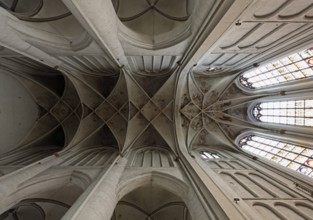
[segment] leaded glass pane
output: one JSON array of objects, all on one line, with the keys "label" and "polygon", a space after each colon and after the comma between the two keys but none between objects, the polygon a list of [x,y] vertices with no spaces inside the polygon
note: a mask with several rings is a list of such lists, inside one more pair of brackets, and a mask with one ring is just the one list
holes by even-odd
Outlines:
[{"label": "leaded glass pane", "polygon": [[310,149],[303,146],[294,145],[288,143],[257,136],[252,134],[251,136],[247,136],[241,139],[239,142],[240,147],[252,153],[268,159],[281,165],[301,173],[312,178],[313,178],[313,149]]},{"label": "leaded glass pane", "polygon": [[242,85],[248,88],[255,89],[259,88],[272,86],[283,83],[296,80],[301,79],[307,78],[313,76],[313,46],[311,48],[295,53],[283,58],[266,64],[258,68],[251,71],[245,73],[240,76],[239,80]]}]

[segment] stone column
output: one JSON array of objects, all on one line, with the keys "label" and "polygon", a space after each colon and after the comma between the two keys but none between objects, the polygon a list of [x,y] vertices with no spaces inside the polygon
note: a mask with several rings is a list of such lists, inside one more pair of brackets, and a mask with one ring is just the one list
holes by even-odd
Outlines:
[{"label": "stone column", "polygon": [[63,157],[56,154],[51,156],[50,156],[41,160],[31,164],[6,175],[0,177],[0,213],[4,212],[9,208],[7,202],[8,197],[9,199],[9,195],[17,191],[19,186],[26,181],[34,177],[35,176],[51,167],[56,165],[63,161]]},{"label": "stone column", "polygon": [[65,215],[61,220],[84,220],[88,219],[97,220],[110,220],[113,213],[118,202],[118,198],[116,192],[119,181],[126,166],[127,162],[127,158],[118,158],[112,165],[108,170],[101,174],[99,179],[86,190]]},{"label": "stone column", "polygon": [[128,63],[123,49],[118,36],[118,24],[119,20],[117,16],[112,3],[111,0],[95,0],[91,1],[81,0],[63,0],[64,3],[73,14],[80,22],[89,33],[109,54],[116,59],[116,61],[122,65],[127,65]]},{"label": "stone column", "polygon": [[[59,66],[63,63],[50,55],[35,47],[30,44],[22,39],[16,30],[14,30],[13,26],[21,22],[15,17],[4,9],[0,7],[0,45],[10,49],[18,53],[26,56],[37,61],[54,68]],[[21,26],[17,28],[24,28]]]}]

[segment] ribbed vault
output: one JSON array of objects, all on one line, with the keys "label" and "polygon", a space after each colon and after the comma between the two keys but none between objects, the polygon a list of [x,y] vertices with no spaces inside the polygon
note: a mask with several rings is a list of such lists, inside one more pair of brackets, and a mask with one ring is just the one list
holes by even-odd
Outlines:
[{"label": "ribbed vault", "polygon": [[[277,37],[277,30],[291,25],[279,22],[292,20],[297,23],[294,32],[287,33],[288,36],[301,37],[300,29],[306,30],[304,19],[311,20],[310,5],[300,5],[298,12],[291,9],[294,1],[282,4],[274,3],[276,8],[271,14],[265,4],[263,13],[261,3],[257,3],[257,9],[247,8],[242,3],[242,20],[247,21],[243,26],[241,21],[230,27],[228,22],[218,22],[229,9],[229,16],[240,12],[232,9],[233,2],[192,0],[167,2],[162,0],[133,1],[115,0],[97,0],[93,4],[80,0],[55,1],[53,6],[50,1],[37,0],[31,1],[7,0],[1,3],[1,13],[3,24],[7,24],[6,35],[1,37],[1,44],[8,47],[1,47],[1,68],[18,79],[30,93],[38,106],[38,119],[27,135],[20,142],[14,149],[38,149],[43,145],[52,152],[89,149],[100,146],[112,148],[121,153],[126,153],[135,146],[149,146],[154,145],[168,147],[177,153],[177,135],[180,131],[189,152],[196,146],[218,146],[235,148],[234,139],[245,129],[267,129],[249,121],[245,115],[249,103],[258,98],[276,94],[275,92],[252,94],[243,93],[235,82],[239,70],[243,70],[264,61],[264,55],[270,55],[270,45],[283,44]],[[278,25],[261,38],[253,38],[266,24],[260,24],[265,20]],[[223,35],[224,43],[209,44],[208,40],[213,32]],[[273,56],[279,53],[281,47],[273,46]],[[237,57],[244,57],[248,62],[237,61]],[[308,36],[306,31],[305,36],[299,43],[304,43]],[[105,10],[102,14],[96,13],[98,8]],[[15,37],[12,43],[7,35]],[[214,32],[214,28],[220,28],[221,32]],[[235,72],[229,67],[234,67]]]},{"label": "ribbed vault", "polygon": [[[121,153],[126,153],[134,147],[155,145],[166,147],[177,153],[177,135],[180,131],[189,152],[196,146],[215,146],[236,148],[234,142],[236,136],[246,129],[267,129],[249,121],[246,115],[248,104],[258,98],[276,94],[275,92],[252,94],[243,93],[236,84],[237,73],[229,69],[230,66],[242,70],[254,62],[263,61],[262,53],[270,53],[262,45],[270,39],[283,24],[269,32],[268,36],[252,41],[252,35],[265,25],[258,23],[262,19],[275,20],[277,15],[281,19],[303,22],[300,13],[307,19],[311,19],[304,9],[298,13],[285,11],[285,7],[290,8],[293,3],[280,5],[276,4],[277,12],[261,14],[259,9],[253,14],[253,9],[243,9],[242,20],[252,20],[244,29],[240,22],[226,31],[223,37],[233,35],[234,29],[238,30],[233,41],[229,39],[219,45],[214,45],[208,50],[208,44],[202,44],[215,28],[225,24],[217,22],[235,2],[188,0],[168,3],[162,0],[150,1],[98,0],[92,4],[79,0],[56,1],[53,7],[50,1],[37,0],[33,2],[8,0],[1,3],[3,22],[8,24],[8,34],[19,33],[15,40],[19,46],[15,48],[8,38],[1,37],[3,46],[7,44],[9,48],[1,47],[1,68],[19,80],[29,92],[38,106],[38,119],[27,135],[23,138],[15,148],[34,151],[45,145],[49,152],[96,149],[100,146],[112,148]],[[243,54],[253,58],[238,66],[234,61]],[[96,12],[97,7],[106,10],[97,17],[92,11]],[[27,49],[20,50],[22,44],[33,48],[28,56]],[[236,46],[241,55],[229,53]],[[275,44],[278,40],[274,37],[267,45]],[[203,57],[195,52],[199,47]],[[247,50],[255,45],[257,50]],[[277,54],[279,50],[275,47],[273,51]],[[114,27],[109,25],[116,22]],[[173,39],[166,38],[170,35]]]},{"label": "ribbed vault", "polygon": [[35,62],[27,61],[25,57],[20,57],[18,66],[11,65],[13,58],[3,58],[6,70],[22,83],[32,96],[38,107],[38,118],[34,126],[15,149],[24,149],[31,152],[42,149],[43,145],[46,146],[45,155],[62,150],[70,150],[91,149],[96,146],[113,147],[120,152],[128,151],[133,146],[158,146],[169,147],[175,150],[175,140],[173,130],[174,88],[175,76],[164,76],[154,77],[152,84],[150,76],[135,76],[124,70],[111,75],[83,74],[73,74],[66,71],[60,72]]},{"label": "ribbed vault", "polygon": [[[82,185],[88,185],[99,176],[105,176],[106,169],[120,172],[121,177],[125,169],[129,177],[136,172],[152,173],[157,169],[177,175],[193,186],[198,195],[192,197],[204,206],[202,211],[214,219],[216,214],[211,208],[222,203],[236,213],[237,208],[232,207],[231,202],[215,185],[213,178],[209,177],[194,154],[206,150],[222,150],[228,152],[241,151],[236,139],[246,131],[292,136],[296,141],[299,136],[312,143],[312,131],[307,129],[277,126],[251,120],[251,105],[260,99],[308,96],[312,94],[312,80],[294,85],[250,90],[243,88],[237,80],[241,74],[295,49],[310,48],[307,44],[313,40],[313,5],[311,1],[285,0],[276,1],[230,0],[92,0],[0,0],[0,71],[15,80],[33,105],[25,107],[25,112],[33,111],[29,115],[30,128],[13,134],[20,140],[0,150],[0,173],[6,174],[34,164],[35,169],[27,173],[24,183],[32,185],[34,175],[40,183],[42,172],[47,176],[61,168],[66,172],[60,174],[72,181],[71,175],[83,176]],[[118,204],[113,219],[126,219],[129,211],[134,219],[163,219],[167,216],[186,220],[190,219],[186,206],[177,195],[168,194],[169,201],[164,202],[161,197],[152,207],[146,206],[152,199],[144,193],[151,192],[155,198],[159,192],[166,197],[166,191],[159,189],[154,190],[144,187],[122,198]],[[25,195],[25,199],[20,197],[6,214],[14,217],[24,210],[30,210],[43,218],[43,210],[37,206],[60,206],[66,210],[70,204],[56,202],[58,198],[49,200]],[[109,175],[108,179],[118,186],[118,175]],[[3,107],[7,112],[12,104],[9,99],[7,105],[0,106],[0,115]],[[229,211],[217,208],[222,216]],[[16,183],[16,190],[26,185]],[[98,197],[93,193],[90,200]],[[81,174],[90,172],[90,177]],[[46,163],[37,162],[47,159]],[[7,127],[1,124],[3,131]]]}]

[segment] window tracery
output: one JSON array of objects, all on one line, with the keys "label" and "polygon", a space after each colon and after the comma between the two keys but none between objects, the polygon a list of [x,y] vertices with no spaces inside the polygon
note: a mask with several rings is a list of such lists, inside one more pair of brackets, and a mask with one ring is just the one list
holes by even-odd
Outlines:
[{"label": "window tracery", "polygon": [[256,89],[261,88],[268,87],[296,80],[308,78],[313,76],[313,46],[311,48],[298,52],[277,60],[263,65],[258,68],[254,69],[243,74],[239,78],[239,82],[245,87],[251,89]]},{"label": "window tracery", "polygon": [[256,104],[253,108],[252,112],[254,117],[257,121],[264,122],[283,124],[291,125],[304,126],[313,126],[313,99],[304,99],[300,100],[291,100],[283,101],[267,102],[263,102]]},{"label": "window tracery", "polygon": [[309,177],[313,178],[313,149],[308,148],[303,146],[296,145],[289,143],[276,140],[255,135],[249,135],[245,136],[239,140],[239,146],[243,149],[252,153],[253,154],[258,155],[281,165],[290,169],[298,172]]}]

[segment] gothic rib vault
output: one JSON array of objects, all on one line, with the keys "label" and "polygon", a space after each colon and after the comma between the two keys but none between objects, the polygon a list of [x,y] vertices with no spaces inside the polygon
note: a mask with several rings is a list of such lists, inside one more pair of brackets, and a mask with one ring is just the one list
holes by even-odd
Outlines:
[{"label": "gothic rib vault", "polygon": [[[184,220],[225,219],[261,219],[272,216],[260,207],[271,207],[272,215],[283,216],[280,210],[276,209],[275,199],[285,206],[284,200],[290,200],[286,207],[305,219],[311,213],[312,199],[305,193],[291,187],[294,176],[287,174],[279,177],[279,170],[264,168],[262,164],[238,155],[246,155],[238,145],[236,137],[247,131],[304,137],[311,143],[311,130],[295,131],[287,127],[273,127],[251,121],[247,115],[249,105],[257,99],[293,95],[293,91],[284,88],[262,89],[258,92],[247,92],[238,85],[238,76],[244,72],[283,54],[308,46],[313,38],[313,1],[287,0],[274,1],[232,0],[132,0],[52,0],[5,0],[0,2],[0,77],[3,81],[3,100],[0,107],[1,132],[0,151],[0,219],[122,219],[180,219]],[[202,151],[220,152],[224,157],[220,162],[209,162],[208,170],[198,154]],[[274,191],[253,187],[252,175],[259,177],[264,174]],[[248,182],[246,188],[249,193],[241,193],[236,181],[243,185],[238,173]],[[298,177],[297,183],[307,190],[312,190],[313,185]],[[268,180],[274,172],[277,182]],[[238,195],[230,189],[234,186],[239,191]],[[288,186],[281,184],[286,179]],[[260,200],[270,200],[266,204]]]}]

